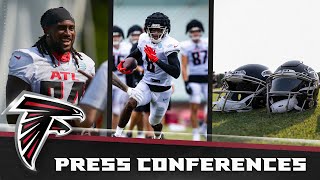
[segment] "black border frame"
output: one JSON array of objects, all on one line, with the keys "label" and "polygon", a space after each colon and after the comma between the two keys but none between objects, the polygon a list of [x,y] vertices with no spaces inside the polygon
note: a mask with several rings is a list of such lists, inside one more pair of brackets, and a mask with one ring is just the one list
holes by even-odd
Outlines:
[{"label": "black border frame", "polygon": [[[112,38],[113,34],[112,35],[113,23],[113,8],[114,4],[113,0],[109,0],[108,22],[108,30],[109,28],[108,35],[108,85],[109,83],[108,87],[107,98],[108,99],[107,106],[107,113],[106,111],[107,117],[107,129],[112,129],[112,113],[109,112],[112,112],[112,59],[113,57],[112,52],[113,42],[111,38]],[[110,132],[109,134],[108,132],[107,136],[111,136]]]},{"label": "black border frame", "polygon": [[[209,41],[208,52],[208,89],[207,110],[207,141],[212,141],[212,92],[212,84],[213,62],[213,26],[214,4],[214,0],[208,0],[209,9],[208,14],[209,18],[208,26],[209,24],[208,37]],[[108,92],[107,113],[107,129],[112,129],[112,113],[108,113],[108,112],[112,112],[112,65],[113,67],[112,61],[109,61],[113,58],[112,53],[112,46],[113,46],[112,42],[110,38],[112,37],[113,21],[114,0],[109,0],[108,29],[109,27],[108,38],[109,36],[108,48],[108,81],[110,85],[108,87]],[[107,136],[112,136],[109,132]]]},{"label": "black border frame", "polygon": [[209,32],[208,37],[209,41],[208,52],[209,54],[208,59],[209,57],[208,66],[208,88],[207,111],[207,141],[212,141],[212,84],[213,76],[212,78],[213,68],[213,44],[214,32],[213,34],[214,26],[214,22],[213,24],[214,18],[214,0],[209,0]]}]

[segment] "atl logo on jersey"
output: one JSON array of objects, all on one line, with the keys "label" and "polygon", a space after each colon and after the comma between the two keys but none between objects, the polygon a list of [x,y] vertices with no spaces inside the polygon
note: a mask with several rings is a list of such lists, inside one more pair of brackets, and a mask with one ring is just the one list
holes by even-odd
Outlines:
[{"label": "atl logo on jersey", "polygon": [[66,80],[70,79],[74,81],[78,81],[77,77],[76,79],[76,74],[71,72],[56,71],[52,71],[51,74],[51,75],[50,79],[53,80]]}]

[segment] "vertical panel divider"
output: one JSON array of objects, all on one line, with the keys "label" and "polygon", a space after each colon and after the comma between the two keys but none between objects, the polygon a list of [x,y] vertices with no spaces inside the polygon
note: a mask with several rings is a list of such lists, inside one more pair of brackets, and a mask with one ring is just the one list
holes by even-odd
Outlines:
[{"label": "vertical panel divider", "polygon": [[212,141],[212,91],[213,71],[213,50],[214,26],[214,4],[214,0],[209,0],[209,35],[208,33],[209,45],[208,50],[209,54],[208,69],[208,89],[207,112],[207,141]]},{"label": "vertical panel divider", "polygon": [[[113,59],[112,51],[113,43],[112,39],[113,35],[112,31],[113,23],[113,4],[114,4],[113,0],[107,0],[109,1],[108,22],[108,90],[107,95],[108,99],[107,106],[107,110],[106,114],[107,118],[107,129],[110,130],[112,129],[112,70],[113,64],[112,57]],[[111,131],[108,131],[107,136],[111,136]]]}]

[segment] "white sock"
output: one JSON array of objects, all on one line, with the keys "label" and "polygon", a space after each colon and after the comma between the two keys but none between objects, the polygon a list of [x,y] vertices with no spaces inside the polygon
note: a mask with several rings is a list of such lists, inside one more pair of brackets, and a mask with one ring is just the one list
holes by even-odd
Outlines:
[{"label": "white sock", "polygon": [[124,129],[125,128],[119,128],[121,127],[117,126],[115,134],[116,137],[121,137],[122,133]]},{"label": "white sock", "polygon": [[204,122],[201,126],[200,129],[201,127],[201,129],[206,131],[207,129],[207,123]]},{"label": "white sock", "polygon": [[193,128],[192,133],[195,134],[199,134],[199,128]]}]

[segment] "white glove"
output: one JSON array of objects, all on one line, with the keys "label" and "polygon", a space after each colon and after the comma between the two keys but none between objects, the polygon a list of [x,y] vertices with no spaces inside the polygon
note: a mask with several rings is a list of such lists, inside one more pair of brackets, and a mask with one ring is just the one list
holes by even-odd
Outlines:
[{"label": "white glove", "polygon": [[134,98],[138,103],[141,102],[142,102],[143,96],[143,94],[140,90],[133,88],[128,87],[127,92],[127,93],[129,96],[130,97]]},{"label": "white glove", "polygon": [[127,92],[128,95],[131,96],[132,96],[133,92],[133,88],[128,87]]}]

